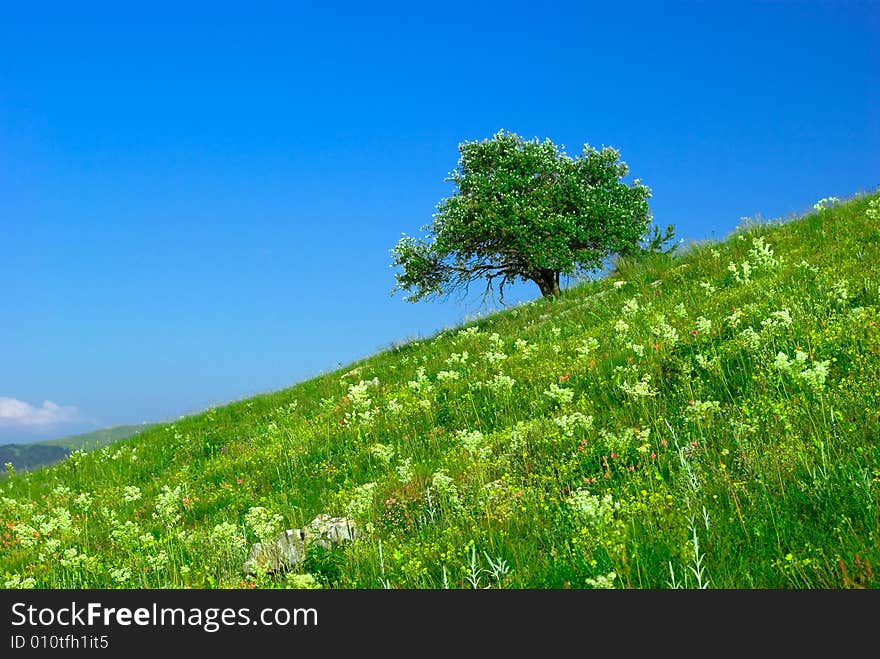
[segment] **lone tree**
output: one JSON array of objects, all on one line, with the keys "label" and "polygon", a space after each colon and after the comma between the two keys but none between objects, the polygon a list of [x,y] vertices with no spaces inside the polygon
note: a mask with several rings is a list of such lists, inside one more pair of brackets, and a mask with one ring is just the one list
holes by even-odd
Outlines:
[{"label": "lone tree", "polygon": [[628,185],[620,180],[630,172],[617,150],[608,146],[598,151],[586,144],[580,157],[572,158],[549,140],[526,140],[514,133],[501,131],[490,139],[459,144],[459,164],[446,180],[454,183],[458,191],[438,204],[432,223],[421,228],[429,233],[428,240],[403,235],[392,251],[392,266],[400,266],[395,290],[408,291],[407,301],[413,302],[429,296],[445,296],[457,289],[467,290],[470,283],[485,278],[487,295],[496,281],[502,301],[505,285],[517,281],[534,281],[546,298],[560,293],[560,276],[599,270],[610,254],[631,255],[644,250],[657,252],[674,237],[671,224],[662,235],[655,226],[653,237],[648,236],[650,190],[637,179]]}]

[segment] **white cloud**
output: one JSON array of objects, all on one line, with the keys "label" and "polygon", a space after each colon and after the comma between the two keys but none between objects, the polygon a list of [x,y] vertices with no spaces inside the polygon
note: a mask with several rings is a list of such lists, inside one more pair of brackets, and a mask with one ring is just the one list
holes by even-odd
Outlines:
[{"label": "white cloud", "polygon": [[44,427],[74,421],[77,417],[77,409],[73,406],[61,406],[49,400],[44,401],[41,406],[36,407],[18,399],[6,397],[0,397],[0,426]]}]

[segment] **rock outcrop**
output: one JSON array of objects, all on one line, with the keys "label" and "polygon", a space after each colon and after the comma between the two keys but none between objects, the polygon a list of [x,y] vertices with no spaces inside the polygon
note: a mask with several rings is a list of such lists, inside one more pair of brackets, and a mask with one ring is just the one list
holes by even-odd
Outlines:
[{"label": "rock outcrop", "polygon": [[320,546],[325,549],[330,550],[345,542],[353,542],[361,537],[361,529],[351,520],[344,517],[332,517],[326,514],[320,514],[303,530],[306,543]]},{"label": "rock outcrop", "polygon": [[312,545],[321,547],[326,550],[331,550],[346,542],[353,542],[362,536],[362,530],[351,520],[344,517],[333,517],[327,514],[320,514],[303,529],[288,529],[271,542],[260,542],[253,544],[243,567],[245,572],[251,574],[261,571],[270,573],[298,568],[305,560],[307,548]]}]

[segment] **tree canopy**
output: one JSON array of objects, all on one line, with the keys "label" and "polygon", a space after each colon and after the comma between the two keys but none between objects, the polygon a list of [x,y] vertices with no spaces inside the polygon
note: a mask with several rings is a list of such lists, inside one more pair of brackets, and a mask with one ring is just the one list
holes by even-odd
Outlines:
[{"label": "tree canopy", "polygon": [[560,293],[560,276],[598,271],[612,254],[629,255],[642,250],[645,239],[653,250],[672,239],[672,225],[663,236],[656,229],[653,238],[648,238],[650,189],[637,178],[628,184],[622,181],[630,172],[617,150],[608,146],[598,150],[586,144],[580,156],[572,158],[550,140],[525,140],[517,134],[501,130],[490,139],[460,143],[458,167],[445,179],[455,184],[457,192],[437,204],[432,223],[421,228],[429,234],[424,239],[403,235],[392,251],[392,266],[399,266],[396,289],[408,292],[407,300],[412,302],[428,297],[445,295],[484,279],[488,294],[496,283],[503,301],[504,286],[519,280],[536,282],[543,296],[554,296]]}]

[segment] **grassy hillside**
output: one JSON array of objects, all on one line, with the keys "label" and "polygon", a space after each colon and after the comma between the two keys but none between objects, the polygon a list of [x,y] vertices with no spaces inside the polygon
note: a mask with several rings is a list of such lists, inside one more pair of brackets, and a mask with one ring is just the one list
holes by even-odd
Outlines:
[{"label": "grassy hillside", "polygon": [[[785,222],[748,223],[723,242],[695,246],[679,256],[655,256],[640,263],[620,263],[611,277],[568,290],[557,300],[539,300],[428,339],[412,342],[291,388],[162,425],[90,453],[76,452],[57,466],[7,479],[0,486],[0,514],[6,521],[0,556],[0,576],[7,587],[294,587],[309,583],[344,588],[585,588],[598,587],[834,588],[880,587],[880,197],[875,193]],[[333,550],[310,549],[301,574],[246,576],[241,567],[251,543],[306,524],[321,512],[354,518],[368,531],[361,541]]]},{"label": "grassy hillside", "polygon": [[[77,449],[88,450],[100,447],[121,439],[129,437],[148,428],[151,424],[142,424],[138,425],[123,425],[106,428],[90,432],[37,442],[0,445],[0,465],[11,464],[14,471],[23,471],[53,464],[67,457],[70,452]],[[0,477],[5,476],[5,471]]]}]

